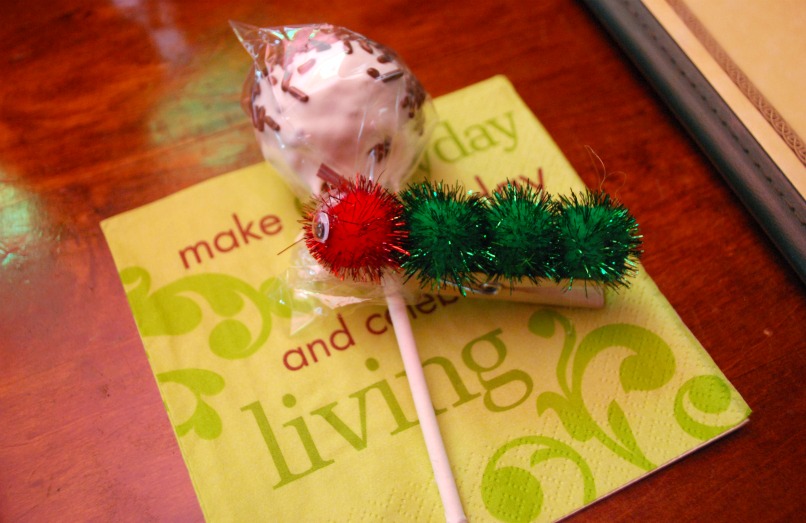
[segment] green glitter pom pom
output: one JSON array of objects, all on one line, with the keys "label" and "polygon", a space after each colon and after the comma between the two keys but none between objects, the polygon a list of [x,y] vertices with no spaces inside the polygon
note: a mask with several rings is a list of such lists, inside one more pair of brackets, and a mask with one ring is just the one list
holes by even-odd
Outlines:
[{"label": "green glitter pom pom", "polygon": [[555,278],[558,255],[557,246],[557,229],[553,214],[553,207],[550,197],[541,190],[535,191],[531,187],[514,184],[508,184],[488,198],[489,207],[487,213],[490,231],[489,243],[494,265],[491,270],[491,276],[502,277],[512,282],[520,281],[525,278],[535,283],[542,278]]},{"label": "green glitter pom pom", "polygon": [[491,257],[487,246],[488,224],[485,214],[486,207],[483,200],[464,191],[459,187],[447,187],[440,183],[424,182],[410,186],[399,195],[405,208],[404,219],[409,225],[409,236],[404,248],[411,254],[400,264],[408,277],[416,276],[423,286],[429,285],[438,288],[450,284],[458,285],[461,290],[476,282],[473,273],[489,270]]},{"label": "green glitter pom pom", "polygon": [[559,202],[555,202],[556,222],[558,230],[558,242],[561,255],[558,261],[557,277],[562,278],[591,280],[611,287],[628,286],[627,277],[634,276],[637,270],[637,263],[642,253],[642,243],[636,220],[625,207],[611,199],[609,195],[599,192],[589,192],[581,196],[561,197]]}]

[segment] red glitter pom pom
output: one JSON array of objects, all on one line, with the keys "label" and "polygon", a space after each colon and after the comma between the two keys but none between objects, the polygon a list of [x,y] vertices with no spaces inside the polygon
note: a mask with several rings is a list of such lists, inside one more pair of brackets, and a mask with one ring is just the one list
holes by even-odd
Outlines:
[{"label": "red glitter pom pom", "polygon": [[307,208],[303,219],[304,239],[310,253],[324,267],[340,279],[351,278],[356,281],[380,282],[384,270],[399,268],[398,256],[407,254],[402,245],[408,234],[402,218],[403,207],[396,197],[381,186],[358,175],[355,181],[345,182],[341,186],[321,195]]}]

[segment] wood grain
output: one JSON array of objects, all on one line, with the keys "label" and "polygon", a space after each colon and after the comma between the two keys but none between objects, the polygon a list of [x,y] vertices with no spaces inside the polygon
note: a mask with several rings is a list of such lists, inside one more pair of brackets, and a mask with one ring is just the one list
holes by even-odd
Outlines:
[{"label": "wood grain", "polygon": [[575,516],[578,521],[706,520],[721,521],[792,520],[803,513],[804,353],[806,342],[806,295],[804,288],[751,218],[644,82],[582,6],[568,0],[529,2],[392,1],[378,2],[195,2],[31,0],[0,5],[0,242],[0,521],[196,521],[202,517],[98,222],[224,172],[260,161],[248,120],[237,103],[248,60],[227,25],[229,18],[265,25],[324,21],[348,27],[397,49],[434,97],[497,74],[506,74],[589,186],[599,184],[602,173],[585,148],[591,147],[610,171],[624,174],[607,179],[640,220],[646,239],[645,267],[688,326],[755,411],[749,426]]}]

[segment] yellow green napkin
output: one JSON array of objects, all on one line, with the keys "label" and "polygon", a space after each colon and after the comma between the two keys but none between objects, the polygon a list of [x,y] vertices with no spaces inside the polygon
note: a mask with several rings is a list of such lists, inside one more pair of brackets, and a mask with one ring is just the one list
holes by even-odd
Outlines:
[{"label": "yellow green napkin", "polygon": [[[161,394],[206,518],[211,521],[441,521],[443,513],[391,327],[383,306],[363,306],[333,310],[294,300],[283,276],[293,255],[280,252],[295,241],[299,228],[295,199],[272,168],[261,164],[223,175],[102,223]],[[605,309],[587,310],[426,295],[408,308],[445,443],[470,521],[542,521],[560,518],[665,465],[744,422],[751,411],[643,271],[629,290],[608,294]],[[469,189],[487,192],[508,178],[539,185],[556,194],[584,187],[549,136],[504,77],[496,77],[435,100],[441,120],[415,176],[462,183]],[[322,314],[310,325],[292,334],[291,319],[293,312]]]}]

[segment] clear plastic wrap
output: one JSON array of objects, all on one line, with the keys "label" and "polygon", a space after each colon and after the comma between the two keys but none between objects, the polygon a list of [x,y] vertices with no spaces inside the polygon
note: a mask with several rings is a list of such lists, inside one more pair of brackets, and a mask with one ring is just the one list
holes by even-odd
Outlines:
[{"label": "clear plastic wrap", "polygon": [[[396,193],[415,169],[437,120],[430,97],[417,79],[393,50],[345,28],[323,24],[261,28],[231,21],[234,31],[253,61],[242,91],[242,107],[251,119],[263,156],[279,173],[303,202],[323,191],[326,183],[317,175],[323,165],[347,179],[361,175]],[[285,277],[286,291],[291,288],[295,301],[316,304],[295,312],[291,328],[296,330],[329,310],[358,303],[384,304],[384,291],[378,284],[340,280],[322,268],[303,246],[296,247],[292,263]]]},{"label": "clear plastic wrap", "polygon": [[347,178],[358,173],[396,192],[413,170],[424,148],[436,120],[430,98],[420,83],[392,49],[346,29],[326,24],[262,28],[232,22],[235,32],[254,62],[244,85],[242,103],[244,110],[251,117],[263,155],[280,173],[303,200],[320,192],[323,183],[316,175],[323,163]]}]

